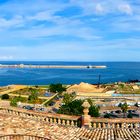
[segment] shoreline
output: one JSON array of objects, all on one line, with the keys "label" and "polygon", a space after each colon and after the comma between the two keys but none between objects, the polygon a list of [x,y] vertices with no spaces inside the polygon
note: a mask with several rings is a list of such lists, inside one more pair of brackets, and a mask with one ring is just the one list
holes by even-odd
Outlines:
[{"label": "shoreline", "polygon": [[0,64],[0,68],[66,68],[70,69],[68,68],[73,69],[77,69],[81,68],[85,69],[100,68],[108,68],[104,65],[99,65],[101,66],[97,65],[26,65],[22,64],[18,65],[4,65]]}]

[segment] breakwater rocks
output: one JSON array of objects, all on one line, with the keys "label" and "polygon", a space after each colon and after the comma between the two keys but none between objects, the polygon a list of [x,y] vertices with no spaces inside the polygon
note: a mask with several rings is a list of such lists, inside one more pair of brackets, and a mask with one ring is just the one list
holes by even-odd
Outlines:
[{"label": "breakwater rocks", "polygon": [[108,67],[101,65],[103,66],[97,66],[87,65],[89,66],[83,65],[26,65],[22,64],[18,65],[1,65],[0,63],[0,68],[62,68],[73,69],[77,69],[86,68],[84,69],[89,68],[89,69],[96,68],[106,68]]}]

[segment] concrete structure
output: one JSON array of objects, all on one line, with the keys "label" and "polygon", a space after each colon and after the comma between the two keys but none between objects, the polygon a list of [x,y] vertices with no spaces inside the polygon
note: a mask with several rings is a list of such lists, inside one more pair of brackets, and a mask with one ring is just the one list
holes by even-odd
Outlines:
[{"label": "concrete structure", "polygon": [[91,67],[84,65],[27,65],[22,64],[18,65],[0,65],[0,68],[70,68],[74,69],[77,68],[75,69],[79,68],[77,69],[82,68],[106,68],[106,66],[89,66]]}]

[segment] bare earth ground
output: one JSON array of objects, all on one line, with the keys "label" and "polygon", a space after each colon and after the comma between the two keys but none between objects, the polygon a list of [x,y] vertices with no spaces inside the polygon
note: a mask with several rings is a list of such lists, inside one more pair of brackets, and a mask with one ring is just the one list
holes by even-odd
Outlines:
[{"label": "bare earth ground", "polygon": [[66,90],[69,92],[75,91],[78,92],[85,92],[89,93],[96,92],[102,93],[105,89],[103,88],[98,88],[97,85],[94,85],[86,83],[81,82],[78,86],[77,84],[71,86]]}]

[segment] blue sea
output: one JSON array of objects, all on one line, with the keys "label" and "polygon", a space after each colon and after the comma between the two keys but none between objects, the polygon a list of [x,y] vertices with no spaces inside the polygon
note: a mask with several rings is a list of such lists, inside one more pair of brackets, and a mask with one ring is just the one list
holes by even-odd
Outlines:
[{"label": "blue sea", "polygon": [[6,61],[2,61],[0,64],[17,64],[46,65],[97,65],[105,65],[108,67],[104,69],[64,69],[60,68],[55,69],[53,68],[49,69],[30,68],[0,68],[0,86],[13,84],[17,84],[38,85],[42,85],[54,83],[71,84],[73,84],[83,82],[87,82],[92,84],[96,84],[98,83],[99,75],[101,75],[101,83],[109,83],[121,81],[127,82],[125,81],[137,79],[140,80],[140,62],[45,62],[43,61],[39,62],[40,61],[34,62],[30,61],[26,62],[22,61],[9,61],[11,62]]}]

